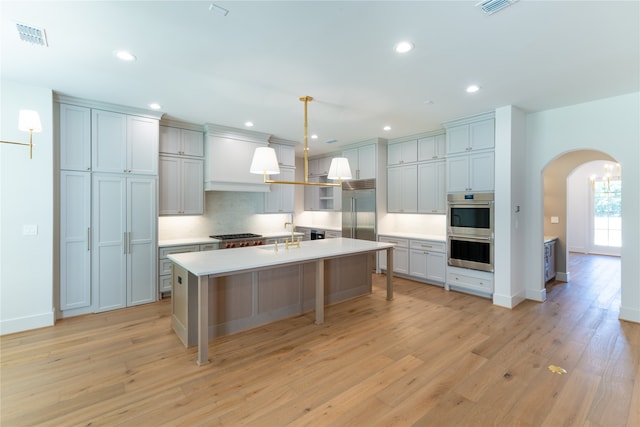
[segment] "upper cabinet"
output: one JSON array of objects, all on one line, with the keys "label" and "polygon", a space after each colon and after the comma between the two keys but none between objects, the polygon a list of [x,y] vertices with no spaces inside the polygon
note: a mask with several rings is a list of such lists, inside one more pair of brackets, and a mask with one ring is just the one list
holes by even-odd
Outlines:
[{"label": "upper cabinet", "polygon": [[418,162],[443,159],[446,157],[446,140],[444,132],[443,134],[421,138],[417,140],[418,148]]},{"label": "upper cabinet", "polygon": [[59,120],[60,124],[59,128],[60,148],[60,169],[64,170],[91,171],[91,112],[90,108],[65,104],[59,104]]},{"label": "upper cabinet", "polygon": [[387,148],[388,150],[388,166],[401,165],[407,163],[415,163],[418,159],[418,141],[416,140],[404,141],[406,142],[390,143]]},{"label": "upper cabinet", "polygon": [[377,177],[377,144],[368,144],[344,150],[343,155],[348,159],[353,179],[373,179]]},{"label": "upper cabinet", "polygon": [[158,171],[158,158],[159,128],[157,119],[99,110],[92,110],[92,170],[98,172],[127,173],[157,175]]},{"label": "upper cabinet", "polygon": [[167,126],[160,126],[160,136],[159,145],[161,153],[200,157],[204,157],[204,143],[203,132],[194,130]]},{"label": "upper cabinet", "polygon": [[269,146],[275,150],[278,161],[280,167],[286,167],[295,168],[295,151],[294,146],[285,144],[275,143],[270,143]]},{"label": "upper cabinet", "polygon": [[447,155],[446,161],[447,193],[472,192],[481,192],[494,191],[494,167],[495,121],[493,112],[450,122],[445,124],[447,139],[446,137]]},{"label": "upper cabinet", "polygon": [[333,157],[319,157],[321,158],[308,159],[308,172],[309,176],[327,176],[331,163]]},{"label": "upper cabinet", "polygon": [[494,117],[474,122],[454,126],[447,128],[447,154],[457,154],[486,149],[493,149],[495,136],[494,123]]}]

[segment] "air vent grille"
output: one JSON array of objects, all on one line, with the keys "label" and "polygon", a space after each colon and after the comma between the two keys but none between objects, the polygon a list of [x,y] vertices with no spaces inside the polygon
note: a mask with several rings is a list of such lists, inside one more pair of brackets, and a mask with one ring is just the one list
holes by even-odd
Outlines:
[{"label": "air vent grille", "polygon": [[514,3],[519,0],[483,0],[475,5],[481,7],[484,12],[489,15],[493,14]]},{"label": "air vent grille", "polygon": [[24,41],[30,43],[43,46],[47,46],[46,34],[44,29],[31,26],[19,23],[16,23],[16,27],[19,35],[19,38]]}]

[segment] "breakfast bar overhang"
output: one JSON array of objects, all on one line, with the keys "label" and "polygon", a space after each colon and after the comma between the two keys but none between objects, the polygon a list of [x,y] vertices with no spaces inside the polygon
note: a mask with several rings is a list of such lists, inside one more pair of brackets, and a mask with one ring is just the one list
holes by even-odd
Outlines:
[{"label": "breakfast bar overhang", "polygon": [[[301,284],[304,280],[303,266],[312,266],[314,271],[315,305],[315,323],[320,324],[324,323],[325,282],[326,261],[331,265],[331,276],[340,276],[339,270],[334,274],[333,269],[349,269],[351,264],[357,264],[357,259],[370,260],[370,255],[386,249],[387,263],[386,300],[393,300],[392,272],[393,268],[393,244],[389,243],[345,238],[329,239],[300,242],[300,247],[293,246],[287,249],[281,244],[277,251],[273,245],[177,254],[168,255],[173,264],[172,327],[186,346],[191,345],[197,340],[198,349],[197,362],[200,366],[209,363],[208,354],[208,345],[211,333],[210,319],[215,316],[216,307],[220,312],[220,303],[212,302],[211,285],[219,284],[224,280],[246,277],[249,282],[254,284],[246,289],[253,289],[253,302],[247,302],[246,306],[256,306],[255,298],[261,285],[257,274],[271,274],[268,282],[272,284],[290,271],[299,271],[296,277]],[[371,263],[367,260],[363,264],[366,268],[357,270],[359,275],[368,275],[364,280],[371,284]],[[268,313],[260,318],[262,322],[268,318]],[[347,261],[341,264],[343,258]]]}]

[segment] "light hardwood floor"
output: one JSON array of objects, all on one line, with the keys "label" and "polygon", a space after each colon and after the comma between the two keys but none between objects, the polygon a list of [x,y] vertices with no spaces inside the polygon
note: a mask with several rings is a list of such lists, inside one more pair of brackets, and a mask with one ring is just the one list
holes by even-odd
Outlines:
[{"label": "light hardwood floor", "polygon": [[[181,425],[330,426],[640,426],[640,325],[618,320],[620,297],[619,259],[574,255],[570,258],[572,282],[549,284],[546,303],[525,302],[512,310],[496,307],[488,300],[396,278],[394,302],[385,301],[384,276],[374,275],[374,294],[326,308],[326,324],[313,325],[313,312],[210,342],[211,365],[196,367],[196,348],[185,349],[170,328],[170,300],[133,308],[62,320],[57,326],[1,337],[1,426],[129,425],[134,426]],[[564,368],[568,373],[562,376],[547,369],[551,364]]]}]

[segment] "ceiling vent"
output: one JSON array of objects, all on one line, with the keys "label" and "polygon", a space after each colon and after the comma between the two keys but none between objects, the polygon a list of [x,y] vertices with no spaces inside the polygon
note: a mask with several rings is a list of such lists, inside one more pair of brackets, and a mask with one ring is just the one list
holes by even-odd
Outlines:
[{"label": "ceiling vent", "polygon": [[26,42],[31,43],[36,45],[47,46],[46,34],[44,29],[31,26],[19,23],[16,23],[16,26],[20,39]]},{"label": "ceiling vent", "polygon": [[476,4],[476,8],[477,6],[481,7],[484,12],[489,15],[493,14],[514,3],[519,0],[483,0]]}]

